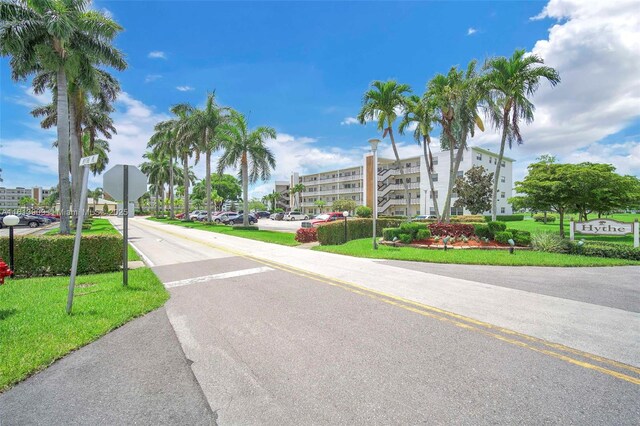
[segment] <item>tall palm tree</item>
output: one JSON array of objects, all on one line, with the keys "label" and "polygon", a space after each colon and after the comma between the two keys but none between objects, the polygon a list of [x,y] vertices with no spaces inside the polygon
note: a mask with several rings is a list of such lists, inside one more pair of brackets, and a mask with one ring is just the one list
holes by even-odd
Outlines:
[{"label": "tall palm tree", "polygon": [[275,211],[277,202],[280,198],[281,197],[281,193],[275,190],[270,193],[266,195],[265,195],[264,199],[269,203],[271,203],[271,207],[272,211]]},{"label": "tall palm tree", "polygon": [[[413,134],[414,138],[417,143],[422,145],[424,161],[426,167],[429,184],[437,219],[439,222],[440,216],[437,199],[435,192],[433,178],[432,174],[434,170],[433,159],[430,145],[431,141],[430,133],[433,129],[433,123],[435,120],[435,113],[431,103],[425,97],[421,98],[415,95],[411,95],[407,100],[405,112],[402,120],[399,126],[399,133],[403,135],[405,131],[412,123],[416,126]],[[424,214],[428,214],[425,210]]]},{"label": "tall palm tree", "polygon": [[83,149],[82,156],[99,155],[96,163],[89,165],[89,169],[93,174],[94,176],[103,172],[110,161],[108,155],[110,149],[108,141],[101,139],[95,139],[92,146],[89,133],[86,132],[82,134],[82,139]]},{"label": "tall palm tree", "polygon": [[49,1],[0,1],[0,55],[11,56],[10,64],[13,80],[23,80],[28,76],[42,70],[54,71],[56,75],[57,103],[56,108],[59,117],[65,117],[65,120],[57,120],[58,160],[58,171],[60,191],[61,213],[60,233],[66,234],[70,233],[69,215],[70,206],[69,161],[70,133],[68,83],[84,73],[82,57],[91,58],[92,62],[98,64],[123,64],[122,56],[119,51],[111,46],[112,40],[122,28],[113,21],[96,10],[88,10],[89,0],[53,0]]},{"label": "tall palm tree", "polygon": [[271,174],[271,170],[275,168],[276,162],[273,154],[266,144],[266,139],[273,139],[277,136],[274,128],[263,126],[259,127],[252,131],[249,131],[246,118],[238,112],[231,110],[228,122],[222,125],[220,129],[220,136],[224,151],[219,160],[217,170],[221,176],[226,168],[240,166],[240,174],[242,178],[243,191],[243,225],[248,227],[248,185],[255,182],[259,179],[268,180]]},{"label": "tall palm tree", "polygon": [[170,110],[177,115],[177,121],[175,122],[176,130],[175,134],[176,138],[175,145],[176,150],[182,161],[183,171],[183,175],[182,179],[183,183],[183,221],[189,221],[189,213],[190,208],[189,203],[189,185],[192,181],[190,178],[189,158],[195,153],[197,159],[200,153],[199,139],[197,134],[194,134],[191,130],[192,117],[196,111],[194,107],[186,103],[175,104]]},{"label": "tall palm tree", "polygon": [[554,68],[542,65],[545,61],[536,54],[525,55],[525,49],[515,50],[511,58],[501,57],[495,57],[488,60],[485,65],[486,74],[483,79],[484,89],[488,91],[494,109],[499,109],[501,113],[499,117],[491,116],[494,126],[502,129],[501,143],[494,177],[492,199],[492,220],[496,221],[497,211],[497,190],[504,151],[507,141],[511,150],[514,139],[519,145],[524,142],[519,128],[521,119],[526,124],[533,122],[535,105],[527,99],[536,92],[542,79],[546,79],[554,88],[560,81],[560,75]]},{"label": "tall palm tree", "polygon": [[291,187],[289,191],[293,195],[294,203],[294,210],[296,210],[301,207],[298,204],[298,199],[297,194],[300,194],[306,190],[305,185],[301,183],[298,183]]},{"label": "tall palm tree", "polygon": [[393,133],[393,124],[398,116],[404,109],[406,104],[406,100],[405,96],[411,92],[410,86],[404,84],[400,84],[392,79],[385,82],[379,81],[375,81],[371,84],[371,88],[363,94],[362,107],[357,117],[360,124],[366,124],[367,121],[377,121],[377,127],[379,131],[383,131],[383,139],[389,134],[396,162],[396,166],[400,173],[404,188],[404,196],[406,203],[406,213],[409,218],[410,214],[410,203],[408,189],[408,183],[405,177],[404,169],[401,163]]}]

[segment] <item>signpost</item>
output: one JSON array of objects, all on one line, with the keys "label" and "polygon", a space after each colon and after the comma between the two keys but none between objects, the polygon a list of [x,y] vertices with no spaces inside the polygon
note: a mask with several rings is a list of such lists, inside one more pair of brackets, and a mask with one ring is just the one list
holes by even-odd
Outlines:
[{"label": "signpost", "polygon": [[79,211],[77,212],[78,216],[76,227],[76,234],[74,244],[72,263],[68,293],[68,297],[66,310],[67,314],[71,313],[76,278],[82,229],[85,213],[84,209],[85,203],[87,197],[89,169],[89,165],[96,163],[98,159],[98,155],[89,156],[81,158],[80,165],[83,169],[82,185],[80,199],[78,205]]},{"label": "signpost", "polygon": [[634,247],[640,247],[640,237],[639,239],[640,229],[638,219],[631,223],[620,222],[609,219],[595,219],[587,222],[578,222],[570,221],[570,240],[573,241],[575,237],[576,232],[584,234],[597,235],[609,235],[624,236],[628,234],[633,234],[634,238]]},{"label": "signpost", "polygon": [[130,165],[116,165],[110,169],[104,174],[103,181],[103,190],[113,197],[116,201],[122,201],[123,211],[117,213],[123,217],[123,285],[128,286],[128,236],[129,200],[135,200],[142,196],[147,190],[147,178],[136,166]]}]

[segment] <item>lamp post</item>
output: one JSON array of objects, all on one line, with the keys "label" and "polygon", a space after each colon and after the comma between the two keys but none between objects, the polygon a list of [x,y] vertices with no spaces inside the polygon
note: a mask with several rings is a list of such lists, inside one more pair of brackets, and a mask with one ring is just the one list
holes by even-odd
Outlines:
[{"label": "lamp post", "polygon": [[11,273],[11,277],[13,277],[15,269],[14,266],[14,226],[18,225],[20,220],[18,216],[14,215],[8,215],[3,218],[3,224],[9,227],[9,261]]},{"label": "lamp post", "polygon": [[372,211],[373,221],[373,249],[376,250],[378,249],[376,238],[377,230],[377,224],[376,224],[378,213],[377,186],[377,177],[378,173],[377,168],[377,147],[381,140],[374,138],[368,140],[371,146],[371,150],[373,154],[373,207]]},{"label": "lamp post", "polygon": [[344,211],[343,213],[344,221],[344,238],[345,244],[347,241],[347,219],[349,215],[349,213],[348,211]]}]

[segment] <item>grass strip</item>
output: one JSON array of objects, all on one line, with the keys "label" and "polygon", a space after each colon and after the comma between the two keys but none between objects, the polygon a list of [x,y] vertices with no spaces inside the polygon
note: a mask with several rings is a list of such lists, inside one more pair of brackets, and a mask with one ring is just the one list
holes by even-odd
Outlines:
[{"label": "grass strip", "polygon": [[640,262],[628,260],[581,256],[555,253],[549,253],[527,250],[518,250],[512,255],[506,250],[452,249],[448,250],[422,249],[407,247],[395,247],[380,245],[377,251],[372,248],[372,239],[361,239],[351,241],[343,245],[319,246],[311,248],[314,250],[358,257],[438,263],[487,265],[522,266],[578,267],[605,266],[640,265]]},{"label": "grass strip", "polygon": [[48,277],[8,280],[0,288],[0,374],[0,392],[49,365],[66,354],[87,344],[129,321],[163,305],[168,298],[168,294],[161,283],[149,268],[142,268],[129,271],[129,287],[122,287],[122,272],[78,276],[72,315],[65,313],[69,277]]}]

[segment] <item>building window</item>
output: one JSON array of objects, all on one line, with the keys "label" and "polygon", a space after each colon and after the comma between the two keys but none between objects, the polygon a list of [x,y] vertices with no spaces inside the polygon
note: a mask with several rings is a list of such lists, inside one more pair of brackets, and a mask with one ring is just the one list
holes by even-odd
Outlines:
[{"label": "building window", "polygon": [[431,194],[431,199],[438,198],[438,191],[436,190],[437,191],[432,191]]},{"label": "building window", "polygon": [[476,159],[480,161],[482,160],[482,155],[483,154],[479,153],[476,155]]},{"label": "building window", "polygon": [[505,192],[501,192],[501,198],[505,198]]},{"label": "building window", "polygon": [[437,173],[433,173],[432,176],[432,181],[434,182],[438,182],[438,175]]},{"label": "building window", "polygon": [[501,164],[502,167],[505,167],[505,163],[506,165],[505,161],[502,161]]},{"label": "building window", "polygon": [[416,194],[416,198],[418,198],[419,200],[420,196],[420,192],[417,192]]},{"label": "building window", "polygon": [[403,179],[395,179],[395,183],[397,184],[401,184],[403,183],[402,180]]},{"label": "building window", "polygon": [[464,172],[462,171],[458,171],[456,175],[458,177],[463,177]]},{"label": "building window", "polygon": [[407,179],[406,177],[406,182],[409,183],[411,182],[411,178],[409,176]]},{"label": "building window", "polygon": [[505,176],[501,176],[501,182],[504,183],[506,182],[506,180]]},{"label": "building window", "polygon": [[451,207],[451,215],[462,215],[463,213],[463,209],[461,208]]},{"label": "building window", "polygon": [[438,157],[436,156],[437,157],[433,157],[432,160],[432,165],[438,165]]},{"label": "building window", "polygon": [[420,177],[419,175],[416,179],[416,182],[420,182]]},{"label": "building window", "polygon": [[407,163],[404,165],[408,168],[412,167],[411,166],[411,163]]},{"label": "building window", "polygon": [[491,157],[489,157],[489,164],[493,164],[493,158]]},{"label": "building window", "polygon": [[435,216],[435,210],[434,208],[430,208],[430,215]]},{"label": "building window", "polygon": [[504,214],[505,212],[505,207],[501,207],[501,213]]}]

